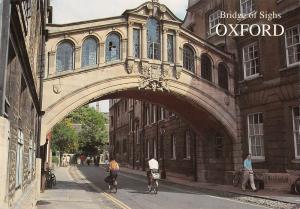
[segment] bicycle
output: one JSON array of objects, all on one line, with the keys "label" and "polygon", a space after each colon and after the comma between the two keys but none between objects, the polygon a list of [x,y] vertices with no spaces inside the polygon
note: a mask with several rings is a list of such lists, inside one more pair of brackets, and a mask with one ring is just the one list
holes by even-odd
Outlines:
[{"label": "bicycle", "polygon": [[150,194],[152,190],[153,191],[155,195],[156,194],[158,193],[158,189],[159,185],[158,180],[160,179],[160,175],[158,171],[159,170],[154,170],[154,169],[149,172],[151,172],[150,175],[150,179],[151,183],[149,188],[149,192]]},{"label": "bicycle", "polygon": [[292,184],[291,188],[291,192],[295,194],[300,194],[300,178],[297,178],[293,184]]},{"label": "bicycle", "polygon": [[[237,186],[242,184],[243,174],[243,169],[240,170],[234,173],[232,182],[233,184],[233,186],[237,187]],[[254,174],[254,182],[256,189],[257,190],[264,189],[264,184],[263,180],[259,179],[255,173]],[[246,185],[246,188],[251,188],[250,184],[250,180],[249,179]]]},{"label": "bicycle", "polygon": [[114,189],[114,193],[117,193],[117,189],[118,190],[116,178],[113,177],[108,186],[109,192],[112,193]]},{"label": "bicycle", "polygon": [[54,173],[53,174],[53,169],[49,169],[46,174],[46,182],[47,188],[51,188],[56,185],[56,177]]}]

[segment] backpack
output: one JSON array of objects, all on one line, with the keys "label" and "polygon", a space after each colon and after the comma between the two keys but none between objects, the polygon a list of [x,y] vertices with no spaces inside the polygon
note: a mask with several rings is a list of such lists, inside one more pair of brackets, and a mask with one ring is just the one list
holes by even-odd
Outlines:
[{"label": "backpack", "polygon": [[116,161],[112,161],[110,165],[111,170],[119,170],[119,166],[117,162]]}]

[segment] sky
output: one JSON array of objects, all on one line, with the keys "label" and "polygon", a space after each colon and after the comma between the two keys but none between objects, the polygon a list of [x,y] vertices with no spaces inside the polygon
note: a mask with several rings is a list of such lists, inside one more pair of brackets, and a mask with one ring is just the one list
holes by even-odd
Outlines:
[{"label": "sky", "polygon": [[[121,15],[126,9],[133,9],[147,1],[145,0],[51,0],[51,4],[53,7],[53,23],[67,23],[86,20],[102,18]],[[166,5],[175,15],[183,20],[187,9],[188,0],[159,0],[159,2]]]},{"label": "sky", "polygon": [[[96,19],[115,16],[119,16],[127,9],[132,9],[137,7],[147,1],[145,0],[51,0],[51,4],[53,7],[53,23],[62,24],[66,23]],[[159,0],[160,3],[164,4],[179,18],[183,20],[186,13],[187,5],[189,0]],[[104,101],[101,101],[100,106],[102,112],[109,112],[109,105],[108,100]]]}]

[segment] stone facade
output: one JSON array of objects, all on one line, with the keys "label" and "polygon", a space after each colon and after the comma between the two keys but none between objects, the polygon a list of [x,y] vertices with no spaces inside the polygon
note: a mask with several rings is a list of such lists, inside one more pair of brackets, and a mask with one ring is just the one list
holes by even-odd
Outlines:
[{"label": "stone facade", "polygon": [[39,151],[39,134],[40,128],[41,106],[40,93],[42,84],[40,79],[43,68],[44,25],[45,21],[44,7],[48,5],[45,1],[33,0],[31,1],[16,1],[12,3],[9,1],[4,1],[4,5],[11,13],[5,17],[9,19],[5,26],[8,30],[8,34],[2,34],[1,41],[5,40],[9,34],[9,38],[5,44],[7,50],[5,54],[2,50],[0,57],[6,57],[4,68],[0,68],[4,75],[5,79],[2,87],[4,90],[0,97],[4,102],[1,106],[0,125],[1,123],[1,159],[3,159],[1,169],[1,177],[0,208],[25,208],[23,209],[35,208],[36,201],[39,193],[39,188],[41,165]]},{"label": "stone facade", "polygon": [[[110,100],[110,138],[111,152],[120,163],[131,168],[145,170],[147,167],[147,162],[150,156],[155,156],[159,161],[160,167],[166,173],[166,177],[174,175],[193,180],[223,183],[229,182],[231,177],[231,173],[234,169],[232,152],[233,142],[224,130],[208,130],[207,133],[198,134],[196,130],[191,127],[188,122],[173,112],[162,107],[163,104],[154,104],[140,100],[123,98]],[[190,139],[187,141],[187,133]]]},{"label": "stone facade", "polygon": [[[260,18],[252,18],[244,19],[241,23],[250,24],[257,23],[280,24],[284,26],[286,30],[285,35],[278,37],[252,37],[248,34],[243,37],[222,37],[210,33],[209,19],[213,13],[219,10],[227,12],[234,11],[241,12],[241,4],[239,0],[234,0],[224,1],[218,0],[210,1],[206,0],[202,1],[190,1],[190,5],[184,22],[184,26],[207,41],[223,49],[228,52],[235,54],[237,64],[235,77],[236,83],[236,98],[240,113],[239,129],[241,134],[243,155],[244,157],[248,152],[252,152],[249,139],[248,118],[250,114],[257,113],[262,113],[263,117],[263,129],[264,155],[253,160],[255,171],[264,173],[267,187],[274,183],[289,186],[285,183],[290,181],[294,178],[294,174],[300,171],[300,165],[299,156],[297,156],[296,142],[293,130],[293,108],[299,108],[299,61],[292,64],[288,63],[286,45],[287,30],[295,26],[299,28],[300,10],[299,1],[295,0],[280,1],[276,0],[260,1],[254,0],[247,2],[253,5],[254,11],[263,11],[274,12],[281,15],[281,18],[269,20]],[[257,43],[259,62],[259,72],[252,78],[245,76],[243,62],[243,48],[252,43]],[[230,24],[234,24],[239,23],[237,19],[229,19],[221,20],[221,23]]]}]

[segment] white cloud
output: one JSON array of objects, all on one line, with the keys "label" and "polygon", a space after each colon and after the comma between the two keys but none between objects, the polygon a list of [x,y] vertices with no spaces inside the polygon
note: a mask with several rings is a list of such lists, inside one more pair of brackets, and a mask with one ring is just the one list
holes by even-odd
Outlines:
[{"label": "white cloud", "polygon": [[[53,23],[65,23],[95,19],[121,15],[126,9],[132,9],[146,2],[145,0],[91,0],[51,0],[51,4],[53,7],[54,12],[53,17]],[[183,19],[185,15],[188,2],[188,0],[160,0],[159,2],[164,4],[179,18]]]}]

